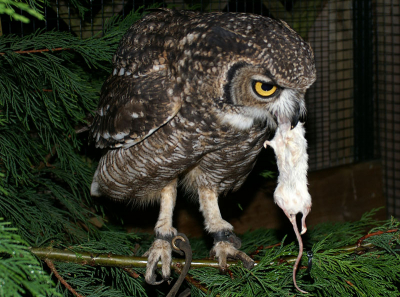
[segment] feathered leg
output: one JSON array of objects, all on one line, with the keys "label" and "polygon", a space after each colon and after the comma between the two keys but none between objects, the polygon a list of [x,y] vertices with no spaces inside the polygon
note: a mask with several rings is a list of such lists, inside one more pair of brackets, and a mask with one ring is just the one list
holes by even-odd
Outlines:
[{"label": "feathered leg", "polygon": [[247,255],[243,252],[239,250],[241,243],[240,239],[232,232],[233,226],[226,221],[222,219],[218,204],[218,198],[216,192],[206,188],[200,188],[199,191],[200,210],[201,210],[205,219],[205,229],[213,235],[214,239],[214,245],[210,253],[212,256],[216,256],[219,260],[220,271],[224,273],[227,268],[227,258],[229,257],[241,260],[246,268],[251,269],[254,265],[254,261]]},{"label": "feathered leg", "polygon": [[156,282],[156,277],[155,273],[158,261],[161,260],[162,264],[162,276],[165,281],[170,278],[170,267],[172,259],[171,252],[172,254],[171,239],[177,234],[177,230],[172,225],[173,210],[175,206],[177,190],[177,180],[174,180],[162,190],[160,202],[160,211],[158,220],[155,227],[156,238],[149,250],[143,255],[148,257],[146,269],[145,279],[147,283],[155,285],[162,283],[163,281]]}]

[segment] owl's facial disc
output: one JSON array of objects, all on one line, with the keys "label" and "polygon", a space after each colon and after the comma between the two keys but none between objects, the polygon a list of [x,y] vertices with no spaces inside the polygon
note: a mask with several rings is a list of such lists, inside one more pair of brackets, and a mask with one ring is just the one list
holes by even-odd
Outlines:
[{"label": "owl's facial disc", "polygon": [[249,129],[255,122],[266,122],[269,127],[273,128],[277,128],[277,117],[284,117],[289,119],[294,129],[297,124],[301,116],[305,113],[304,90],[300,90],[287,88],[281,86],[265,70],[265,68],[246,64],[237,64],[232,67],[227,76],[228,83],[224,88],[227,101],[231,104],[240,108],[241,112],[235,115],[229,114],[223,116],[221,121],[242,130]]}]

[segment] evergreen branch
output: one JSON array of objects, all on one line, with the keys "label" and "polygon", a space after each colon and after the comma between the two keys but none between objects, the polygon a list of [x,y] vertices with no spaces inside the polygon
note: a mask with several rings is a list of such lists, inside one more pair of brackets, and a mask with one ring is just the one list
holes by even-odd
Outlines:
[{"label": "evergreen branch", "polygon": [[[43,172],[51,172],[55,176],[64,177],[63,184],[58,184],[53,180],[48,177],[42,176],[33,176],[32,183],[27,185],[14,186],[10,183],[6,184],[5,188],[7,195],[0,193],[0,216],[6,217],[15,224],[19,226],[18,231],[31,245],[50,240],[63,241],[67,240],[72,243],[79,243],[87,240],[88,234],[95,235],[95,230],[87,219],[94,215],[87,209],[82,204],[83,193],[77,187],[76,181],[72,180],[70,176],[57,169],[42,169]],[[85,231],[80,227],[79,222],[83,222],[90,228],[90,232]]]},{"label": "evergreen branch", "polygon": [[[382,292],[367,296],[384,296],[388,292],[388,296],[397,296],[394,282],[400,280],[400,269],[391,269],[391,275],[385,270],[392,265],[397,265],[399,260],[394,261],[396,255],[390,256],[392,248],[398,241],[399,234],[391,231],[399,224],[393,220],[392,224],[386,224],[380,227],[381,234],[375,229],[367,239],[361,242],[361,246],[355,244],[329,248],[328,244],[332,245],[332,241],[329,236],[314,245],[313,250],[314,254],[311,272],[313,283],[305,283],[303,279],[307,266],[302,264],[298,279],[307,290],[320,296],[330,296],[334,295],[349,296],[353,295],[364,296],[366,292],[373,291],[373,286],[382,288]],[[240,263],[235,261],[229,261],[229,277],[218,274],[218,261],[204,259],[193,260],[190,273],[186,278],[187,284],[191,286],[193,296],[203,296],[211,294],[213,296],[280,296],[294,293],[291,278],[291,267],[296,259],[296,249],[293,243],[285,246],[281,243],[264,248],[256,245],[256,257],[265,252],[263,257],[251,271],[244,269]],[[118,255],[111,253],[98,254],[94,251],[88,252],[86,246],[82,245],[68,250],[49,248],[32,248],[31,252],[42,259],[48,258],[69,267],[66,271],[70,274],[72,270],[85,267],[90,270],[97,269],[122,269],[134,280],[138,279],[143,283],[143,278],[137,272],[143,275],[147,262],[147,258]],[[178,273],[185,263],[183,259],[173,259],[171,268]],[[361,220],[357,223],[351,223],[351,229],[346,229],[350,234],[361,225],[365,225],[366,221]],[[257,231],[245,236],[243,238],[253,238]],[[79,284],[75,281],[75,287],[80,287],[81,294],[84,292]],[[196,251],[197,242],[193,240],[193,246]],[[344,223],[341,228],[345,228],[349,225]],[[92,247],[100,244],[93,242]],[[69,283],[77,278],[70,278]],[[368,280],[367,274],[373,279]],[[321,247],[327,248],[322,251]],[[88,286],[86,292],[90,291]],[[262,238],[257,238],[262,242]],[[136,271],[132,271],[133,266]]]},{"label": "evergreen branch", "polygon": [[16,234],[16,228],[10,227],[10,223],[3,221],[0,217],[0,296],[59,296],[53,287],[51,279],[47,273],[43,271],[40,263],[29,251],[28,245],[20,236]]}]

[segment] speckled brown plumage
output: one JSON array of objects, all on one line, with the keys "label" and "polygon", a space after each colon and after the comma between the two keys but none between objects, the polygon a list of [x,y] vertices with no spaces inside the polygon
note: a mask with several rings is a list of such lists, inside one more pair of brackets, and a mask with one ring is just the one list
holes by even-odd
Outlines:
[{"label": "speckled brown plumage", "polygon": [[[200,208],[205,217],[206,229],[213,233],[222,230],[232,230],[232,226],[221,218],[211,210],[218,207],[217,196],[240,187],[252,169],[264,142],[276,125],[276,116],[286,116],[295,126],[300,115],[305,113],[304,95],[306,90],[316,79],[313,53],[310,46],[296,33],[283,22],[255,15],[236,13],[202,13],[161,9],[148,15],[131,27],[121,41],[113,60],[113,72],[103,85],[98,110],[92,126],[92,134],[98,147],[110,149],[101,159],[92,184],[92,195],[106,195],[115,199],[143,203],[161,199],[161,210],[155,233],[163,234],[176,233],[170,222],[163,224],[161,220],[163,209],[173,209],[175,202],[174,194],[168,190],[179,180],[187,190],[200,196]],[[263,94],[273,91],[273,95],[261,96],[257,89]]]}]

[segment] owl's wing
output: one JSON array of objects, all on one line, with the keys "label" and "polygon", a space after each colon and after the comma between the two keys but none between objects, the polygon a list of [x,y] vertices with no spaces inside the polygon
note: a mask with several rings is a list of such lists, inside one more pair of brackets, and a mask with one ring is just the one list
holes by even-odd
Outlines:
[{"label": "owl's wing", "polygon": [[178,112],[181,106],[180,92],[176,88],[176,84],[169,83],[169,61],[175,50],[171,50],[178,44],[172,36],[174,32],[169,33],[173,11],[160,10],[148,15],[133,25],[122,38],[113,59],[113,73],[103,84],[98,108],[92,125],[91,132],[97,147],[103,148],[110,147],[129,147],[138,143],[150,135],[173,118]]},{"label": "owl's wing", "polygon": [[92,125],[91,132],[97,147],[102,148],[129,147],[136,144],[152,134],[176,115],[181,106],[181,102],[180,97],[173,95],[173,90],[165,86],[165,76],[155,72],[142,77],[111,75],[105,82],[102,88],[99,105]]}]

